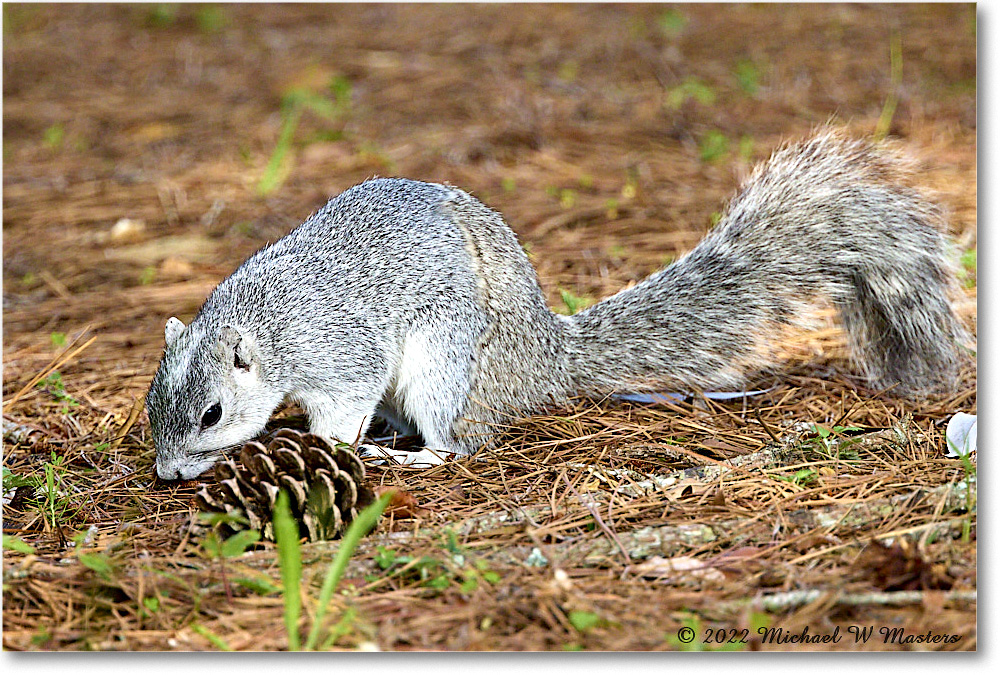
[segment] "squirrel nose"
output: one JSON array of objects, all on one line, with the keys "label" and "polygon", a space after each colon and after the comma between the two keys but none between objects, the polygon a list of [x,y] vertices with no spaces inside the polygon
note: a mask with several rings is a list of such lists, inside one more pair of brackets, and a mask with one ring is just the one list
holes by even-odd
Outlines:
[{"label": "squirrel nose", "polygon": [[181,472],[179,468],[173,468],[163,463],[157,462],[156,467],[156,471],[161,480],[170,481],[180,480],[182,477]]}]

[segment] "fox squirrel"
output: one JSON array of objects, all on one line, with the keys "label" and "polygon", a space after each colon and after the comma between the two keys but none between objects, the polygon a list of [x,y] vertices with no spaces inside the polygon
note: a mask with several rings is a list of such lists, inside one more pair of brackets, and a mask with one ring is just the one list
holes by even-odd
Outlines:
[{"label": "fox squirrel", "polygon": [[165,326],[166,351],[146,397],[161,478],[192,478],[211,466],[227,450],[258,434],[282,400],[296,401],[308,412],[312,433],[351,443],[378,413],[402,430],[419,431],[428,448],[415,453],[384,451],[408,462],[438,463],[441,451],[467,455],[488,441],[493,426],[510,412],[526,412],[571,396],[677,389],[734,387],[764,365],[777,329],[800,322],[823,297],[839,311],[857,367],[875,385],[913,394],[944,388],[956,376],[964,332],[948,300],[956,276],[949,265],[939,211],[901,182],[898,161],[884,149],[828,131],[778,150],[749,176],[714,229],[689,253],[644,281],[570,317],[549,311],[529,260],[502,217],[459,188],[400,179],[372,179],[343,192],[288,235],[255,253],[213,291],[189,326],[172,317]]}]

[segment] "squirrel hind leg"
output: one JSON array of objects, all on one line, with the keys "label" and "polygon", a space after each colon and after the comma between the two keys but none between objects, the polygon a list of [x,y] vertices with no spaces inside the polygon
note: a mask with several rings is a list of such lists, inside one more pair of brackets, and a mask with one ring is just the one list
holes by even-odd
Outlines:
[{"label": "squirrel hind leg", "polygon": [[424,468],[441,464],[454,457],[454,453],[442,451],[436,451],[428,448],[418,451],[395,450],[372,444],[360,444],[358,448],[358,453],[362,458],[375,460],[375,464],[394,464],[419,468]]},{"label": "squirrel hind leg", "polygon": [[455,438],[456,424],[463,410],[467,407],[472,378],[472,368],[476,331],[464,322],[455,320],[412,332],[406,338],[390,406],[401,413],[413,425],[423,438],[427,449],[452,455],[468,455],[468,449]]}]

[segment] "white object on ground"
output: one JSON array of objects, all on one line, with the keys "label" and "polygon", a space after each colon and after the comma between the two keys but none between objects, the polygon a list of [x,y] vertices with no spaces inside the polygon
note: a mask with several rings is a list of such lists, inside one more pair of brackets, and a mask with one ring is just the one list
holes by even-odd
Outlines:
[{"label": "white object on ground", "polygon": [[699,560],[689,556],[681,556],[670,558],[664,558],[660,556],[654,556],[641,563],[628,567],[629,571],[646,578],[663,579],[674,579],[682,577],[697,578],[712,581],[725,581],[725,575],[719,570]]},{"label": "white object on ground", "polygon": [[974,461],[976,460],[977,440],[977,416],[959,412],[949,420],[946,431],[947,447],[946,457],[958,457],[966,454]]}]

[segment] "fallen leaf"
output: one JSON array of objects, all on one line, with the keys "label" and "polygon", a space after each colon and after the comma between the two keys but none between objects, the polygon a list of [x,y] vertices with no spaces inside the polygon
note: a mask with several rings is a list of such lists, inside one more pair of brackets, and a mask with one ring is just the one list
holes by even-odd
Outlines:
[{"label": "fallen leaf", "polygon": [[752,546],[745,546],[726,550],[704,562],[721,572],[729,579],[743,578],[749,575],[754,574],[764,569],[765,563],[758,557],[761,551],[760,547]]},{"label": "fallen leaf", "polygon": [[801,554],[818,547],[834,545],[841,543],[838,539],[829,535],[814,534],[805,537],[795,542],[792,546],[794,550]]},{"label": "fallen leaf", "polygon": [[397,519],[406,519],[417,518],[425,516],[429,513],[428,509],[420,506],[416,498],[410,493],[404,490],[389,486],[380,486],[376,489],[376,493],[379,497],[387,492],[391,492],[392,496],[384,512],[385,516],[391,516]]},{"label": "fallen leaf", "polygon": [[715,485],[696,480],[684,481],[665,490],[663,495],[667,500],[674,501],[688,497],[705,495],[709,490],[713,490]]},{"label": "fallen leaf", "polygon": [[917,548],[903,539],[890,545],[875,540],[860,554],[855,564],[856,569],[870,578],[872,584],[884,591],[915,590],[947,590],[952,588],[954,581],[942,565],[928,563]]}]

